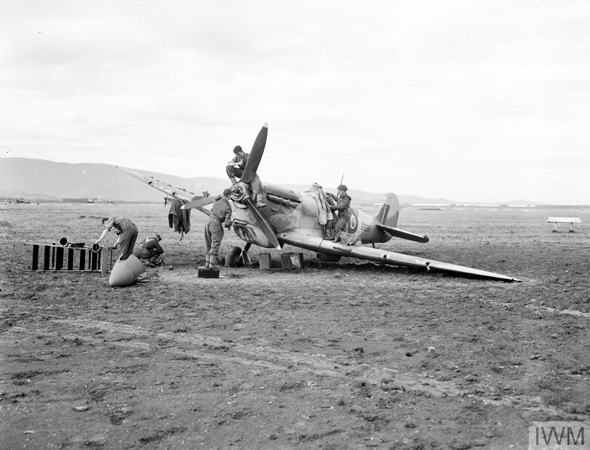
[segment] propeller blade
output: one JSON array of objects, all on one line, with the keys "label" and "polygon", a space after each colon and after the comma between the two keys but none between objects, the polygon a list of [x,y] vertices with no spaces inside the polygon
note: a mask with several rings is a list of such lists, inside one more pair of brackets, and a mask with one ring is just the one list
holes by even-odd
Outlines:
[{"label": "propeller blade", "polygon": [[251,199],[247,198],[244,202],[252,209],[260,221],[256,224],[260,227],[264,234],[269,240],[269,241],[275,248],[280,249],[281,247],[279,242],[276,236],[276,233],[271,225],[266,218],[258,209],[254,204]]},{"label": "propeller blade", "polygon": [[248,183],[252,182],[255,179],[257,170],[263,155],[266,143],[268,132],[268,125],[265,123],[259,133],[254,143],[243,173],[240,181]]}]

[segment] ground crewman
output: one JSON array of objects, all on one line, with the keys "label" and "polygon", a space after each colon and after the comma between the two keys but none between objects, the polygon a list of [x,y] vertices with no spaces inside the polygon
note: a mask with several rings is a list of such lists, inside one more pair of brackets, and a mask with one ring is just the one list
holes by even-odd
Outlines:
[{"label": "ground crewman", "polygon": [[338,214],[337,218],[333,226],[333,230],[326,238],[337,242],[339,239],[341,231],[343,230],[350,219],[349,209],[351,201],[351,197],[347,193],[347,187],[342,184],[337,187],[337,196],[330,195],[335,201],[336,205],[329,205],[329,207],[333,212]]},{"label": "ground crewman", "polygon": [[232,182],[232,184],[236,184],[237,181],[236,177],[241,178],[249,156],[249,154],[243,151],[241,146],[237,145],[239,146],[234,147],[233,151],[235,155],[233,159],[226,164],[226,170],[227,174]]},{"label": "ground crewman", "polygon": [[125,217],[112,216],[109,218],[103,218],[102,223],[105,229],[103,231],[99,239],[94,242],[94,244],[99,244],[113,228],[118,236],[117,240],[113,246],[113,248],[121,247],[121,253],[120,260],[125,260],[133,253],[134,247],[138,234],[138,230],[135,224],[129,219]]},{"label": "ground crewman", "polygon": [[160,244],[161,237],[158,233],[152,237],[147,238],[134,249],[134,255],[139,259],[145,261],[145,264],[152,267],[158,266],[163,264],[163,260],[162,256],[164,252]]},{"label": "ground crewman", "polygon": [[224,225],[228,230],[231,226],[231,218],[232,210],[228,199],[232,191],[228,188],[223,191],[223,195],[218,196],[214,201],[209,219],[204,231],[206,244],[206,257],[205,268],[218,269],[219,265],[219,258],[218,256],[220,247],[224,234]]}]

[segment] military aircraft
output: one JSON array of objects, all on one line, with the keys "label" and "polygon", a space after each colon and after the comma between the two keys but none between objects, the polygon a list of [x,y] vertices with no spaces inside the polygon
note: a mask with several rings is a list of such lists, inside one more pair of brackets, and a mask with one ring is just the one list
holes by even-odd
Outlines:
[{"label": "military aircraft", "polygon": [[[231,186],[231,199],[233,206],[232,224],[237,236],[246,242],[245,249],[235,248],[227,255],[229,265],[234,265],[237,261],[250,262],[247,252],[252,244],[262,247],[280,249],[286,244],[313,251],[320,261],[336,262],[343,257],[359,258],[381,264],[457,274],[510,282],[519,280],[512,277],[496,273],[375,248],[375,244],[388,242],[394,237],[425,243],[429,241],[428,237],[397,228],[400,210],[397,196],[389,194],[377,215],[372,217],[356,208],[349,208],[350,218],[339,242],[327,239],[325,226],[330,214],[325,194],[321,186],[315,184],[307,191],[299,193],[285,187],[261,182],[257,172],[265,149],[269,126],[264,124],[255,141],[240,181]],[[188,194],[183,196],[180,189],[128,169],[119,168],[130,175],[174,197],[188,199]],[[195,208],[209,215],[208,205],[214,201],[214,197],[190,199],[182,208]],[[372,244],[371,248],[362,244]]]}]

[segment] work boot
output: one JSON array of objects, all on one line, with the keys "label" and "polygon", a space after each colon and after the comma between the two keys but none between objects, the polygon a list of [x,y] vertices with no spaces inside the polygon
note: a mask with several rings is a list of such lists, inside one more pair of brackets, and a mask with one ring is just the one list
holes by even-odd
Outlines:
[{"label": "work boot", "polygon": [[219,265],[217,256],[213,255],[210,256],[209,264],[208,268],[216,270],[219,270]]}]

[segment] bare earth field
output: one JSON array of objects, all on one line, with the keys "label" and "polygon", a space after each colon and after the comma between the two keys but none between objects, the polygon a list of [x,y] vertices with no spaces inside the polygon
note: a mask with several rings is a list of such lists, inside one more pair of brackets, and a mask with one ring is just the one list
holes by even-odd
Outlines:
[{"label": "bare earth field", "polygon": [[[490,210],[423,210],[408,208],[401,211],[400,228],[429,235],[430,244],[394,240],[382,247],[522,278],[522,283],[506,283],[418,272],[369,264],[319,265],[311,253],[305,252],[306,268],[282,271],[278,252],[273,252],[273,269],[223,268],[219,279],[197,278],[197,267],[204,263],[203,215],[193,212],[191,232],[182,240],[168,228],[168,208],[161,204],[1,204],[0,209],[0,358],[0,449],[100,448],[109,449],[196,449],[200,448],[279,449],[487,449],[528,448],[529,423],[553,420],[590,422],[590,348],[589,210],[506,209]],[[149,270],[136,286],[112,289],[99,273],[31,271],[32,243],[57,243],[61,237],[90,244],[102,233],[100,218],[112,214],[128,215],[138,226],[140,240],[157,231],[163,235],[166,267]],[[577,216],[583,219],[576,233],[552,233],[547,216]],[[222,245],[222,252],[242,242],[230,231]],[[252,248],[254,262],[260,249]]]}]

